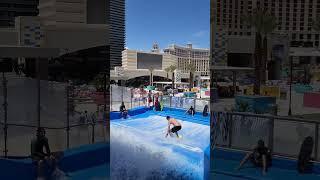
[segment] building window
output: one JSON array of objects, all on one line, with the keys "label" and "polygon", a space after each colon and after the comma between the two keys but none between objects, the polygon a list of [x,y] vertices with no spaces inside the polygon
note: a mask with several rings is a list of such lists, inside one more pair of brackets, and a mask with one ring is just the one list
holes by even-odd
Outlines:
[{"label": "building window", "polygon": [[301,41],[302,40],[304,39],[304,35],[302,34],[301,33],[299,37]]},{"label": "building window", "polygon": [[311,38],[311,34],[308,34],[307,37],[308,40],[312,39]]}]

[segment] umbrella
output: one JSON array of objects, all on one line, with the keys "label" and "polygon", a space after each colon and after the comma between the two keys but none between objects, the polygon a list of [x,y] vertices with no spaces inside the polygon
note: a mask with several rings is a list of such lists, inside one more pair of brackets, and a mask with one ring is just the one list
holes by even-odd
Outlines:
[{"label": "umbrella", "polygon": [[155,86],[148,86],[147,85],[146,90],[155,90]]}]

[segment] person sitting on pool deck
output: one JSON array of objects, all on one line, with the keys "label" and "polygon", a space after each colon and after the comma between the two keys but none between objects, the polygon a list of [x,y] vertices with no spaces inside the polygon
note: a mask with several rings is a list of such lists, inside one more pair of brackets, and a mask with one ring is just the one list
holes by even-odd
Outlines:
[{"label": "person sitting on pool deck", "polygon": [[124,104],[124,103],[123,101],[120,107],[120,114],[122,118],[126,119],[127,117],[127,113],[128,113],[126,108]]},{"label": "person sitting on pool deck", "polygon": [[314,145],[313,138],[310,136],[309,136],[305,138],[301,146],[300,152],[298,158],[297,168],[300,174],[301,173],[307,173],[312,172],[312,167],[313,165],[311,161],[313,159],[311,159],[313,148],[313,143]]},{"label": "person sitting on pool deck", "polygon": [[271,154],[270,150],[266,147],[265,148],[264,142],[263,140],[259,140],[256,148],[254,148],[253,152],[248,153],[242,161],[237,169],[238,170],[250,159],[253,164],[257,167],[262,167],[263,176],[264,175],[265,175],[268,167],[271,165]]},{"label": "person sitting on pool deck", "polygon": [[[49,168],[56,172],[56,171],[60,171],[58,168],[57,163],[57,159],[53,153],[51,153],[47,137],[45,135],[45,129],[41,127],[40,126],[37,130],[37,137],[31,141],[31,157],[34,163],[36,163],[38,170],[37,169],[38,178],[42,178],[46,177],[45,165],[49,165],[48,169]],[[46,153],[43,152],[43,148],[45,148],[46,152]],[[61,152],[59,156],[63,155],[62,154]],[[58,152],[57,155],[58,157]]]},{"label": "person sitting on pool deck", "polygon": [[[169,136],[168,135],[169,133],[171,137],[171,133],[175,133],[177,137],[178,138],[179,138],[178,131],[181,130],[182,126],[181,125],[178,121],[173,118],[172,118],[169,116],[166,117],[166,118],[168,121],[168,127],[167,132],[165,137]],[[171,123],[174,127],[170,129]]]},{"label": "person sitting on pool deck", "polygon": [[203,112],[203,116],[205,117],[208,116],[208,105],[205,105]]},{"label": "person sitting on pool deck", "polygon": [[190,115],[194,116],[195,112],[195,110],[192,105],[189,110],[186,111],[186,113],[188,113]]}]

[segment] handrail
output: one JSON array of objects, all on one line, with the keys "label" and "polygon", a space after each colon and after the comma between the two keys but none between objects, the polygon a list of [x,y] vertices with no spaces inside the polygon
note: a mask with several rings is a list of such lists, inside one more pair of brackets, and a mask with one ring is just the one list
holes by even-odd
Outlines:
[{"label": "handrail", "polygon": [[[288,123],[293,122],[297,124],[310,124],[315,131],[311,134],[314,138],[314,149],[313,153],[316,162],[320,162],[319,155],[318,147],[319,143],[319,127],[320,121],[307,119],[288,117],[269,115],[256,114],[243,112],[212,112],[213,114],[217,114],[217,118],[218,118],[217,122],[213,122],[213,136],[220,136],[222,142],[217,142],[221,140],[214,139],[214,143],[217,148],[227,148],[235,150],[247,151],[252,147],[247,147],[247,145],[238,145],[234,144],[232,139],[233,137],[232,133],[235,132],[242,133],[232,127],[232,124],[237,121],[243,121],[247,117],[254,117],[259,119],[253,120],[258,123],[262,121],[268,123],[268,133],[262,136],[268,140],[268,145],[273,155],[277,155],[281,157],[293,158],[296,159],[298,154],[289,154],[284,151],[278,150],[278,152],[274,152],[275,146],[278,145],[274,143],[275,137],[274,127],[274,123],[278,121],[287,121]],[[251,139],[245,136],[242,138],[246,141]],[[239,119],[233,119],[238,116],[243,118]],[[220,134],[222,133],[229,133],[226,135]],[[253,130],[251,129],[247,129],[248,131]],[[267,119],[269,121],[263,121]],[[223,114],[223,116],[220,115]],[[220,118],[223,117],[223,119]]]},{"label": "handrail", "polygon": [[[76,127],[85,126],[92,126],[91,135],[91,143],[94,143],[95,141],[95,126],[98,125],[103,125],[108,121],[106,120],[96,120],[98,121],[83,123],[79,123],[71,125],[64,126],[58,127],[41,126],[42,128],[50,130],[66,130],[67,144],[65,148],[65,149],[69,149],[69,130]],[[6,126],[6,128],[9,128],[13,126],[16,127],[36,128],[39,126],[35,125],[22,124],[14,123],[8,123],[0,122],[0,125]],[[7,154],[8,150],[6,146],[5,145],[3,152],[4,152],[4,156],[0,156],[0,158],[6,158],[15,157],[19,157],[17,156],[8,156]],[[5,140],[7,143],[7,136]],[[88,132],[89,134],[89,131]]]},{"label": "handrail", "polygon": [[[82,126],[86,126],[94,124],[98,124],[106,122],[102,120],[99,121],[95,121],[94,123],[88,122],[90,123],[85,123],[70,125],[69,128]],[[11,123],[7,123],[7,126],[25,127],[32,128],[36,128],[39,126],[33,125],[21,124]],[[68,126],[59,127],[55,127],[41,126],[42,128],[46,129],[59,130],[63,130],[68,128]],[[0,125],[4,125],[4,123],[2,122],[0,122]]]},{"label": "handrail", "polygon": [[214,112],[217,113],[225,113],[233,115],[245,116],[261,118],[272,119],[272,118],[275,119],[284,121],[301,122],[312,123],[316,124],[320,124],[320,121],[316,120],[300,118],[292,117],[278,116],[263,114],[258,114],[242,112]]}]

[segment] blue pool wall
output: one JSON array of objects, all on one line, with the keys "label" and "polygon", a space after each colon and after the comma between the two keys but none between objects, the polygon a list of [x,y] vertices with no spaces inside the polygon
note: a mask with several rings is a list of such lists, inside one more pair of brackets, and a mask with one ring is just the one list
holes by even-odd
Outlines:
[{"label": "blue pool wall", "polygon": [[210,164],[211,166],[210,161],[211,163],[210,154],[210,146],[209,146],[205,149],[204,156],[204,180],[210,180]]},{"label": "blue pool wall", "polygon": [[[210,113],[208,113],[208,116],[204,117],[202,114],[202,112],[196,112],[196,115],[195,113],[194,118],[189,118],[192,116],[185,114],[186,110],[182,109],[181,109],[166,107],[163,108],[163,111],[155,111],[151,108],[145,107],[138,107],[128,110],[128,115],[131,116],[141,115],[147,112],[149,113],[154,111],[155,115],[164,116],[170,115],[178,119],[180,119],[186,121],[197,123],[199,124],[210,125]],[[120,112],[116,111],[112,111],[114,112],[110,112],[110,120],[122,119],[121,118]]]},{"label": "blue pool wall", "polygon": [[[217,148],[212,152],[211,152],[213,157],[212,161],[214,161],[215,158],[220,159],[230,160],[232,161],[239,162],[239,164],[246,154],[245,152],[235,150],[227,149],[223,149]],[[272,160],[272,167],[270,168],[276,168],[288,170],[292,172],[296,172],[297,170],[297,162],[296,160],[279,157],[273,157]],[[222,172],[219,172],[219,167],[215,167],[213,162],[211,164],[210,174],[218,173],[222,173],[223,174],[227,172],[220,171]],[[312,171],[312,173],[316,174],[320,174],[320,163],[314,163]],[[231,176],[238,176],[234,173],[230,172],[227,173]],[[249,176],[253,175],[249,174],[247,176],[248,179],[253,178]],[[246,176],[242,174],[242,178],[246,178]]]},{"label": "blue pool wall", "polygon": [[[152,108],[144,107],[139,107],[128,110],[129,117],[130,116],[135,116],[139,115],[139,117],[143,117],[144,114],[151,113],[155,113],[155,115],[163,116],[167,116],[168,115],[173,116],[178,119],[191,122],[205,125],[209,126],[210,124],[210,113],[207,117],[203,117],[202,112],[197,112],[194,116],[194,118],[190,118],[190,115],[185,114],[186,110],[166,107],[161,111],[155,111],[154,112]],[[210,178],[210,145],[208,145],[204,152],[204,180],[209,180]],[[110,112],[110,120],[117,120],[121,119],[120,112]],[[182,152],[184,150],[178,147],[177,146],[177,151]]]},{"label": "blue pool wall", "polygon": [[[72,172],[94,167],[97,166],[106,165],[106,168],[110,160],[109,156],[110,152],[109,143],[97,143],[90,145],[86,145],[64,151],[64,156],[59,163],[61,170],[68,172]],[[27,158],[23,159],[17,159],[19,160],[11,159],[0,159],[0,169],[1,167],[0,179],[20,179],[23,177],[24,180],[34,180],[36,177],[36,166],[32,162],[31,158]]]}]

